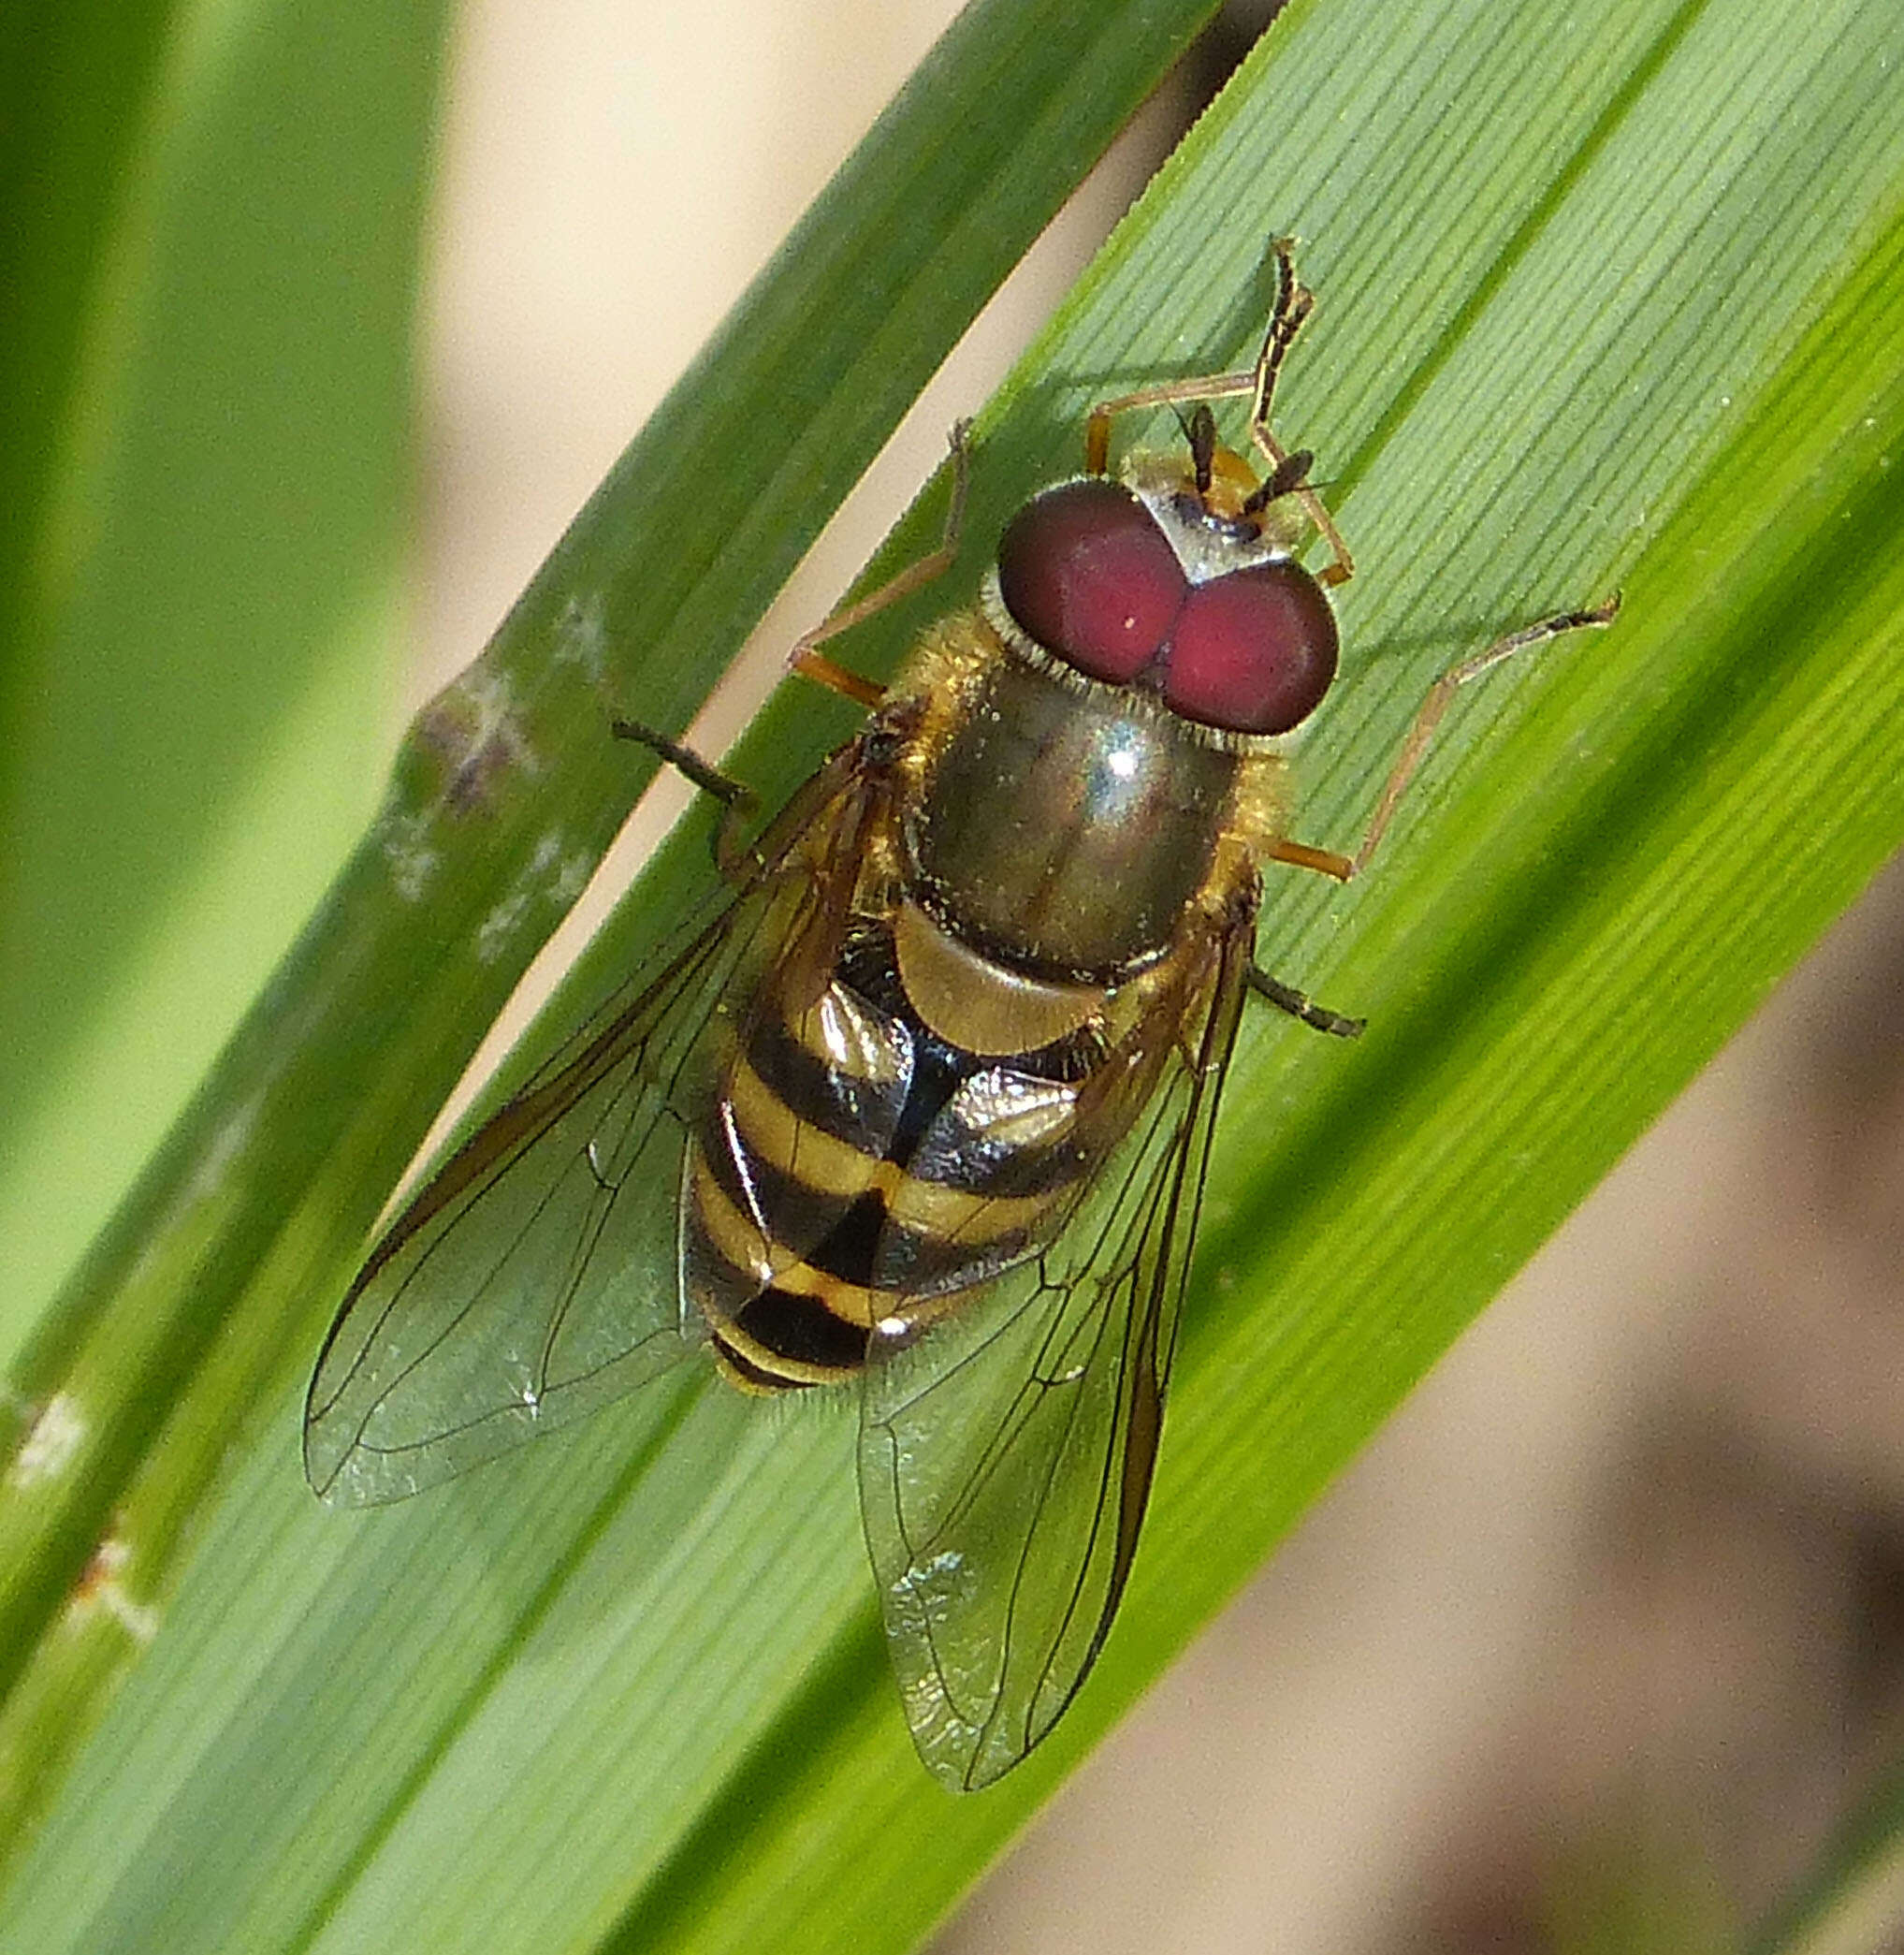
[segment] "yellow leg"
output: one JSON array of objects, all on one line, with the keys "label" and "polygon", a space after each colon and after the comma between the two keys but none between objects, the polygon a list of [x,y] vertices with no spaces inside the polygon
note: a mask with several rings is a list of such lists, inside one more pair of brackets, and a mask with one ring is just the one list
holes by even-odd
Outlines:
[{"label": "yellow leg", "polygon": [[1354,572],[1353,557],[1319,494],[1306,480],[1306,463],[1291,469],[1292,457],[1269,426],[1274,391],[1285,356],[1315,307],[1314,294],[1300,283],[1295,269],[1292,239],[1282,238],[1272,245],[1278,263],[1278,295],[1259,354],[1251,371],[1163,383],[1106,401],[1092,409],[1086,422],[1086,472],[1097,475],[1108,472],[1111,423],[1117,415],[1134,410],[1246,396],[1251,400],[1249,429],[1252,443],[1270,463],[1272,479],[1282,485],[1277,492],[1296,494],[1330,550],[1332,560],[1320,574],[1321,582],[1333,586],[1346,581]]},{"label": "yellow leg", "polygon": [[953,471],[952,494],[941,541],[937,548],[901,570],[874,591],[834,612],[797,640],[787,658],[790,669],[871,709],[878,709],[885,689],[819,652],[817,647],[872,617],[945,573],[954,562],[963,523],[968,478],[967,421],[959,421],[952,430],[950,444]]},{"label": "yellow leg", "polygon": [[1621,601],[1617,594],[1597,607],[1555,614],[1497,638],[1486,649],[1441,675],[1429,689],[1398,751],[1361,844],[1352,858],[1286,839],[1277,841],[1266,852],[1268,858],[1315,870],[1345,883],[1364,870],[1387,830],[1455,693],[1463,686],[1521,650],[1578,630],[1608,627],[1617,618]]}]

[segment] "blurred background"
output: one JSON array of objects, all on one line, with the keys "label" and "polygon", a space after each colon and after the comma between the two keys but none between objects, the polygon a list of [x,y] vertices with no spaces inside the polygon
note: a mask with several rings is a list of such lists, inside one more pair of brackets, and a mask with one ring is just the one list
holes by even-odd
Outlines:
[{"label": "blurred background", "polygon": [[[1276,1949],[1280,1954],[1727,1946],[1798,1879],[1904,1736],[1904,1318],[1897,1307],[1904,1252],[1904,873],[1890,872],[1479,1321],[1246,1591],[1070,1784],[940,1935],[939,1952]],[[412,709],[472,655],[628,438],[954,11],[952,0],[705,0],[694,9],[583,0],[472,0],[460,10],[429,267]],[[1270,10],[1238,7],[1151,108],[977,327],[819,547],[702,722],[698,741],[718,753],[773,679],[785,644],[825,612],[941,453],[947,426],[983,397]],[[679,803],[660,788],[604,871],[593,915]],[[557,969],[590,925],[575,917],[539,968]]]}]

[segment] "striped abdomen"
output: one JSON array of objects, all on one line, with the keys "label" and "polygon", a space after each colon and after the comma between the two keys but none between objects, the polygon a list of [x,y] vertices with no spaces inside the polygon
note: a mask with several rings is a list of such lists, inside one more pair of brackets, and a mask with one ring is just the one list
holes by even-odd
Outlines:
[{"label": "striped abdomen", "polygon": [[[689,1147],[683,1210],[683,1279],[732,1378],[751,1388],[772,1391],[831,1381],[860,1367],[876,1323],[925,1320],[1050,1239],[1126,1121],[1123,1097],[1093,1089],[1108,1054],[1093,1013],[1037,1048],[1002,1057],[974,1051],[929,1025],[909,994],[891,925],[866,921],[850,930],[819,999],[791,1007],[769,970],[750,1008],[737,1014],[734,1048],[724,1058],[712,1104]],[[1001,969],[996,984],[1010,992],[1014,979]],[[987,1007],[974,999],[975,1028]]]}]

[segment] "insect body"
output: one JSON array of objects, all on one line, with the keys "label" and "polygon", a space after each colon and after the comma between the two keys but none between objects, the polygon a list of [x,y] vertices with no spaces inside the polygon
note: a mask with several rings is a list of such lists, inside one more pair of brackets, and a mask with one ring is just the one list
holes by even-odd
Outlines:
[{"label": "insect body", "polygon": [[[1278,858],[1346,877],[1368,856],[1449,692],[1522,643],[1612,617],[1611,607],[1545,621],[1456,668],[1431,695],[1354,861],[1287,841],[1279,739],[1318,705],[1336,669],[1337,631],[1321,584],[1350,568],[1328,514],[1267,425],[1276,369],[1310,302],[1281,246],[1282,291],[1261,357],[1250,373],[1155,388],[1098,409],[1086,440],[1090,474],[1039,495],[1009,526],[979,605],[928,632],[869,719],[739,859],[723,906],[624,1008],[583,1033],[436,1173],[378,1243],[341,1310],[310,1389],[305,1459],[321,1495],[363,1502],[399,1497],[623,1392],[702,1347],[742,1389],[770,1393],[857,1382],[862,1510],[902,1697],[921,1757],[952,1787],[996,1779],[1049,1732],[1093,1664],[1126,1582],[1153,1471],[1180,1300],[1222,1077],[1249,990],[1326,1031],[1359,1030],[1252,967],[1261,864]],[[1111,416],[1127,406],[1196,400],[1187,463],[1140,460],[1117,482],[1104,474]],[[1208,398],[1247,391],[1266,480],[1216,443]],[[1320,581],[1294,560],[1303,512],[1336,551]],[[719,790],[719,777],[657,736],[645,736]]]},{"label": "insect body", "polygon": [[[1185,717],[1172,703],[1169,644],[1192,645],[1199,605],[1222,604],[1262,639],[1248,667],[1294,665],[1275,700],[1243,702],[1252,720],[1298,718],[1333,669],[1333,622],[1308,574],[1259,546],[1215,583],[1190,585],[1167,537],[1212,520],[1175,475],[1135,489],[1086,479],[1040,496],[1009,531],[982,607],[926,636],[850,764],[851,788],[801,844],[811,886],[821,891],[745,1010],[690,1148],[684,1281],[732,1375],[760,1388],[813,1384],[862,1367],[875,1335],[912,1338],[923,1323],[1050,1244],[1173,1070],[1191,1092],[1227,1047],[1249,963],[1258,849],[1273,836],[1277,760],[1259,746],[1268,726],[1223,729]],[[1106,541],[1117,613],[1138,552],[1155,587],[1126,615],[1096,616]],[[1165,660],[1159,690],[1092,679],[1080,666]],[[1222,616],[1207,656],[1241,658],[1238,619]]]}]

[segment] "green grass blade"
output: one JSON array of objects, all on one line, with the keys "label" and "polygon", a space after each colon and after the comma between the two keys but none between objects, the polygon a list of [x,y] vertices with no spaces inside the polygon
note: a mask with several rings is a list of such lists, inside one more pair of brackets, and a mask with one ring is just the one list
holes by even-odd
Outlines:
[{"label": "green grass blade", "polygon": [[[1346,677],[1305,751],[1304,839],[1350,842],[1426,679],[1500,625],[1625,584],[1622,626],[1495,678],[1461,706],[1374,876],[1350,891],[1279,884],[1263,937],[1273,968],[1373,1025],[1349,1051],[1279,1023],[1254,1027],[1237,1067],[1150,1526],[1122,1617],[1097,1673],[1051,1745],[991,1794],[953,1802],[912,1760],[886,1672],[851,1510],[850,1421],[811,1407],[767,1415],[689,1379],[402,1510],[342,1518],[317,1511],[295,1479],[292,1393],[242,1459],[151,1645],[15,1881],[0,1947],[902,1948],[913,1943],[1078,1756],[1249,1570],[1324,1480],[1900,839],[1892,736],[1904,686],[1904,497],[1893,461],[1904,438],[1904,32],[1892,8],[1844,3],[1814,12],[1802,36],[1743,0],[1407,7],[1343,0],[1296,7],[1190,139],[981,424],[970,551],[936,603],[967,591],[1003,510],[1072,460],[1082,405],[1131,381],[1234,359],[1260,321],[1262,239],[1299,230],[1323,308],[1288,375],[1281,425],[1318,452],[1363,570],[1344,596]],[[569,999],[593,1001],[701,872],[702,839],[685,837],[585,960]],[[836,700],[778,698],[734,762],[770,792],[790,783],[848,723]],[[579,744],[543,778],[545,829],[571,820],[595,760]],[[866,630],[855,663],[888,658],[920,608]],[[445,945],[475,941],[482,901],[444,912]],[[352,1202],[343,1170],[307,1212]],[[483,787],[485,740],[456,745]]]},{"label": "green grass blade", "polygon": [[[639,757],[607,735],[616,709],[678,727],[938,359],[1211,10],[1210,0],[1076,8],[992,2],[956,23],[581,515],[478,664],[429,708],[407,740],[385,812],[138,1188],[13,1368],[7,1409],[28,1464],[0,1493],[0,1676],[16,1688],[1,1736],[16,1813],[42,1798],[128,1654],[110,1620],[77,1641],[60,1628],[66,1598],[90,1566],[135,1549],[138,1593],[164,1593],[173,1552],[262,1389],[302,1366],[365,1230],[495,1010],[600,855],[644,781]],[[216,204],[198,223],[214,255],[222,236]],[[341,331],[327,357],[348,363],[351,334]]]}]

